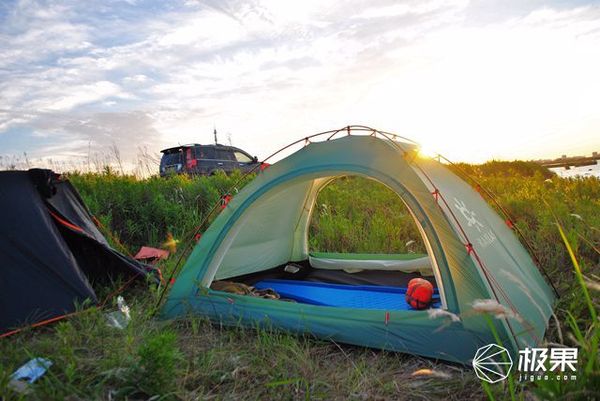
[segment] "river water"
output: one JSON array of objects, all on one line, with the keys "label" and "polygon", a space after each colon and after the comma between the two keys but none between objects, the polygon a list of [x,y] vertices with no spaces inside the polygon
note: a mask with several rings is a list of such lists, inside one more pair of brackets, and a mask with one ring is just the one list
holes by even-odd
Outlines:
[{"label": "river water", "polygon": [[550,170],[556,173],[562,177],[583,177],[594,176],[600,178],[600,161],[597,161],[595,165],[576,167],[572,167],[568,170],[562,167],[558,168],[550,168]]}]

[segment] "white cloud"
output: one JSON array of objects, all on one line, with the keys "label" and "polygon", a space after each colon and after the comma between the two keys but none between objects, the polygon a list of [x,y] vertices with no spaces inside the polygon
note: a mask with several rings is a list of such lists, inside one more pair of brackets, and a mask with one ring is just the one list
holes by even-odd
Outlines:
[{"label": "white cloud", "polygon": [[148,81],[149,79],[146,75],[142,74],[137,74],[135,75],[126,77],[122,80],[125,82],[144,83]]},{"label": "white cloud", "polygon": [[67,94],[63,92],[52,99],[48,98],[40,101],[35,101],[29,105],[38,110],[43,111],[67,111],[73,109],[74,107],[103,100],[109,97],[118,96],[125,96],[121,91],[119,86],[107,81],[100,81],[92,84],[79,86],[68,88]]},{"label": "white cloud", "polygon": [[406,2],[377,7],[370,7],[358,14],[351,16],[351,18],[363,18],[367,19],[378,18],[383,18],[424,14],[435,12],[445,8],[451,9],[452,8],[464,9],[468,4],[468,0],[463,0],[447,1],[440,0],[438,1]]},{"label": "white cloud", "polygon": [[572,145],[576,137],[584,148],[600,145],[593,135],[600,127],[596,95],[600,89],[596,75],[600,67],[600,6],[558,9],[550,7],[505,15],[481,23],[467,1],[350,1],[344,2],[206,1],[162,4],[163,9],[152,13],[142,3],[114,8],[104,5],[95,10],[72,0],[50,5],[23,0],[7,15],[0,30],[0,136],[17,127],[60,137],[65,131],[87,143],[94,136],[103,146],[115,139],[124,149],[140,139],[142,129],[153,133],[147,143],[154,150],[176,142],[210,141],[213,124],[223,133],[231,132],[235,143],[261,156],[305,134],[357,122],[396,131],[428,144],[455,159],[480,160],[492,157],[540,157]]}]

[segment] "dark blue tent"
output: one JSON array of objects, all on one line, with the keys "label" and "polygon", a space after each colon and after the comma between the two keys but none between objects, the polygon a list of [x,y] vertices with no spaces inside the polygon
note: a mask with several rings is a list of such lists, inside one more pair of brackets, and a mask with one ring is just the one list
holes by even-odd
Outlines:
[{"label": "dark blue tent", "polygon": [[87,300],[98,304],[98,299],[93,288],[93,283],[109,280],[119,275],[126,277],[146,275],[145,266],[111,248],[94,223],[94,219],[71,183],[49,170],[32,169],[28,171],[0,171],[0,334],[6,333],[15,328],[59,317],[74,311],[77,305]]}]

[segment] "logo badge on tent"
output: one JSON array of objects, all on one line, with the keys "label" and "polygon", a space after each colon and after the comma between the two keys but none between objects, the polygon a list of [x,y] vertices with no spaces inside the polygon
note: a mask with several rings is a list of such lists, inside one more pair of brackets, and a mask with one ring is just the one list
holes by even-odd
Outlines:
[{"label": "logo badge on tent", "polygon": [[468,209],[464,201],[458,199],[454,196],[454,201],[455,201],[454,205],[456,209],[460,211],[465,218],[469,227],[475,227],[479,233],[480,231],[486,227],[476,218],[477,214],[473,211]]},{"label": "logo badge on tent", "polygon": [[472,365],[478,378],[492,384],[499,382],[507,378],[513,366],[513,362],[509,352],[506,348],[492,343],[478,349],[473,360]]}]

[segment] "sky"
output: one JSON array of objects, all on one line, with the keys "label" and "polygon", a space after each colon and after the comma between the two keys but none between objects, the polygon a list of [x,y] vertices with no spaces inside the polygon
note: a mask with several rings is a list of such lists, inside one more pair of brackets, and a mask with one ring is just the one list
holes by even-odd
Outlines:
[{"label": "sky", "polygon": [[185,143],[212,143],[214,126],[219,132],[219,142],[236,145],[261,158],[297,139],[310,134],[357,123],[406,136],[455,161],[480,162],[491,159],[537,159],[589,153],[600,150],[600,2],[584,1],[488,0],[481,1],[447,0],[388,1],[265,0],[85,1],[0,0],[0,160],[21,159],[25,152],[33,165],[48,160],[84,160],[117,152],[126,162],[137,160],[139,153],[158,154],[160,149]]}]

